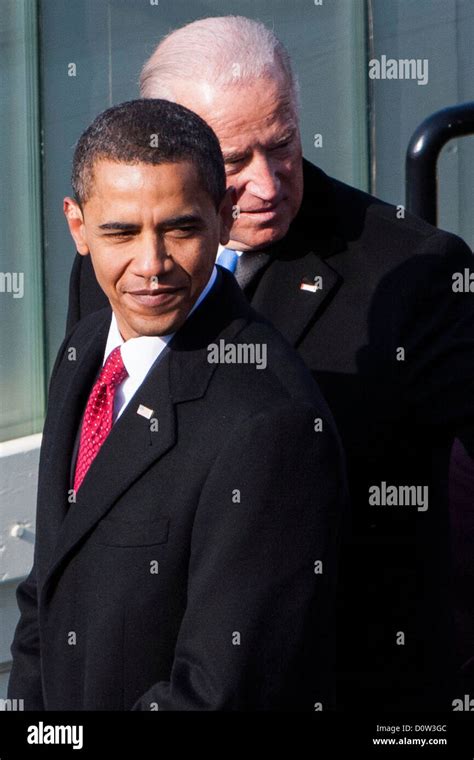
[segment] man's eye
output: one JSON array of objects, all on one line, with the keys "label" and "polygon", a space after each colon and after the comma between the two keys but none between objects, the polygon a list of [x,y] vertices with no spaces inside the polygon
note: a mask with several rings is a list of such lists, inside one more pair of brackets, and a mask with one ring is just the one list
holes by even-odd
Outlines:
[{"label": "man's eye", "polygon": [[226,176],[229,176],[237,174],[242,171],[245,165],[243,160],[239,161],[227,162],[225,164],[225,170]]},{"label": "man's eye", "polygon": [[196,232],[197,231],[197,227],[191,226],[187,227],[174,228],[176,229],[172,230],[171,231],[172,234],[176,234],[179,236],[185,236],[190,235]]},{"label": "man's eye", "polygon": [[291,141],[289,140],[285,142],[275,146],[270,150],[275,151],[280,150],[288,147],[289,146]]},{"label": "man's eye", "polygon": [[119,239],[128,239],[132,238],[133,234],[132,232],[120,231],[116,231],[118,232],[109,233],[104,236],[108,238]]}]

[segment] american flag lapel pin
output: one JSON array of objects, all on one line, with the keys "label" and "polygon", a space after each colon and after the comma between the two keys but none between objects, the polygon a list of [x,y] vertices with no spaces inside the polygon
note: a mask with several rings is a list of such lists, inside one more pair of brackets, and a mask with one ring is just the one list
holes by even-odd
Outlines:
[{"label": "american flag lapel pin", "polygon": [[305,291],[314,293],[322,288],[322,278],[319,276],[315,276],[312,281],[309,277],[304,277],[301,281],[299,289]]},{"label": "american flag lapel pin", "polygon": [[141,404],[140,404],[138,408],[136,413],[141,416],[146,418],[147,419],[151,419],[151,418],[153,414],[153,410]]}]

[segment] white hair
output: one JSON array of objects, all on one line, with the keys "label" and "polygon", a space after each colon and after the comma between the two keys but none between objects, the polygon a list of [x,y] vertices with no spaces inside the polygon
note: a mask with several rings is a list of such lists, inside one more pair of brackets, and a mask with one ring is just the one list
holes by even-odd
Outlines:
[{"label": "white hair", "polygon": [[175,100],[173,85],[179,82],[208,82],[217,87],[246,86],[259,77],[283,77],[282,86],[288,88],[288,94],[297,113],[299,106],[299,85],[291,64],[291,59],[283,43],[263,23],[241,16],[229,16],[200,19],[173,31],[164,38],[144,65],[140,77],[140,92],[142,97]]}]

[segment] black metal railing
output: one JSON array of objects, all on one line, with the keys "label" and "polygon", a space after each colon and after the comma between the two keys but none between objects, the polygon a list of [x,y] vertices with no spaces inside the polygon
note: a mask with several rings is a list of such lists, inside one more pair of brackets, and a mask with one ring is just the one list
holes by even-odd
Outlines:
[{"label": "black metal railing", "polygon": [[474,102],[468,102],[463,104],[443,109],[431,115],[418,126],[411,138],[408,146],[406,158],[406,204],[408,211],[435,225],[437,224],[437,162],[441,150],[447,142],[454,138],[467,135],[474,134]]}]

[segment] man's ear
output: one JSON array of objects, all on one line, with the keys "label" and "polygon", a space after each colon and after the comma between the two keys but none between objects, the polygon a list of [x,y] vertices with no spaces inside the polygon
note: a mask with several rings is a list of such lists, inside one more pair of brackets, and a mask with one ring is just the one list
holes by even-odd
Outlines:
[{"label": "man's ear", "polygon": [[235,188],[231,186],[227,189],[219,207],[220,225],[220,243],[225,246],[228,242],[230,238],[230,231],[234,221],[235,208],[237,210],[237,194]]},{"label": "man's ear", "polygon": [[68,225],[70,233],[75,242],[78,253],[82,255],[87,255],[90,251],[86,241],[84,221],[82,211],[78,203],[73,199],[69,197],[65,197],[63,203],[63,209]]}]

